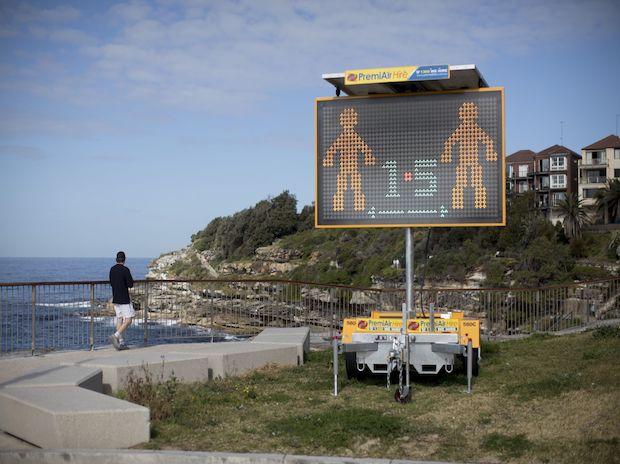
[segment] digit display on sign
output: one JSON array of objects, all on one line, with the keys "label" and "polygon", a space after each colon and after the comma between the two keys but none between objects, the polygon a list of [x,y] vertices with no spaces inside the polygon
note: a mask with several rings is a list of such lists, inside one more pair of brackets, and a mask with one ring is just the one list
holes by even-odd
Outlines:
[{"label": "digit display on sign", "polygon": [[487,88],[470,91],[364,97],[320,98],[316,100],[316,227],[363,227],[496,226],[505,224],[505,199],[503,109],[503,88]]}]

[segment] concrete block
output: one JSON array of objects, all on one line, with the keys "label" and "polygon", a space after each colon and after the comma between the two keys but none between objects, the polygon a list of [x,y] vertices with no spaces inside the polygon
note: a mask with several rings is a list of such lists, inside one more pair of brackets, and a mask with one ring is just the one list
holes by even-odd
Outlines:
[{"label": "concrete block", "polygon": [[297,347],[293,345],[259,344],[254,344],[251,351],[224,354],[223,364],[224,376],[236,376],[244,374],[250,371],[264,367],[268,365],[289,366],[298,366],[301,362]]},{"label": "concrete block", "polygon": [[252,343],[270,343],[290,345],[291,344],[298,346],[298,351],[302,364],[306,353],[307,354],[310,350],[310,331],[309,327],[298,327],[294,328],[269,328],[265,329],[259,334],[253,338]]},{"label": "concrete block", "polygon": [[310,456],[286,455],[282,464],[389,464],[392,462],[388,459],[366,458],[335,457],[333,456]]},{"label": "concrete block", "polygon": [[101,369],[103,373],[103,389],[105,393],[115,392],[123,389],[130,375],[137,377],[144,378],[147,372],[154,381],[164,381],[170,378],[173,374],[183,383],[188,383],[208,380],[210,375],[211,363],[210,359],[197,353],[177,353],[167,352],[163,353],[134,351],[130,354],[112,356],[84,362],[81,366]]},{"label": "concrete block", "polygon": [[142,464],[281,464],[285,461],[283,454],[249,454],[214,452],[155,451],[141,450],[38,450],[34,449],[25,451],[0,451],[0,461],[4,464],[66,464],[67,462],[97,464],[117,464],[121,463]]},{"label": "concrete block", "polygon": [[271,364],[282,366],[297,366],[299,361],[298,346],[290,344],[241,342],[231,343],[203,344],[199,346],[185,346],[181,345],[167,346],[159,350],[139,351],[127,351],[113,356],[85,361],[81,366],[101,369],[103,373],[103,392],[114,392],[123,389],[130,375],[144,378],[147,371],[154,381],[166,380],[173,375],[185,383],[210,381],[215,378],[240,375],[252,370]]},{"label": "concrete block", "polygon": [[[0,450],[6,450],[29,449],[35,449],[34,445],[30,444],[10,435],[0,431]],[[1,456],[0,458],[0,462],[3,462]]]},{"label": "concrete block", "polygon": [[428,461],[394,460],[385,459],[319,456],[304,456],[273,454],[252,454],[212,452],[155,451],[139,450],[31,450],[0,451],[0,461],[4,464],[64,464],[68,462],[96,464],[117,464],[121,463],[134,464],[449,464],[444,462]]},{"label": "concrete block", "polygon": [[91,367],[75,366],[59,366],[48,369],[36,371],[17,378],[3,385],[13,387],[34,387],[57,386],[77,386],[101,393],[102,391],[102,373],[101,369]]},{"label": "concrete block", "polygon": [[121,448],[130,447],[149,440],[149,409],[144,407],[82,388],[70,386],[26,387],[9,387],[0,390],[0,429],[38,446],[46,448]]}]

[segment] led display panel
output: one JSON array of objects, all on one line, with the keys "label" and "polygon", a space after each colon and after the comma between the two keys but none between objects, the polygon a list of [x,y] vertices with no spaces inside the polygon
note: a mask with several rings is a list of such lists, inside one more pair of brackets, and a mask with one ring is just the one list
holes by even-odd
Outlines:
[{"label": "led display panel", "polygon": [[504,124],[503,88],[485,88],[474,90],[360,97],[322,98],[316,99],[316,227],[424,227],[497,226],[505,224]]}]

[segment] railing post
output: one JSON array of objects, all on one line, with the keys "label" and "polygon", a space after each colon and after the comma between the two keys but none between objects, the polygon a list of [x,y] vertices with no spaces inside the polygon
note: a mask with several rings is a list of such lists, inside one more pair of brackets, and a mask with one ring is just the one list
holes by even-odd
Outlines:
[{"label": "railing post", "polygon": [[308,326],[309,314],[309,303],[313,301],[312,299],[308,299],[308,301],[305,305],[304,303],[305,322],[305,325]]},{"label": "railing post", "polygon": [[210,325],[211,343],[215,342],[214,341],[214,308],[213,293],[210,288],[209,291],[209,298]]},{"label": "railing post", "polygon": [[144,346],[148,346],[148,319],[149,297],[149,282],[145,282],[145,299],[143,311],[143,340]]},{"label": "railing post", "polygon": [[95,293],[95,284],[90,284],[90,311],[89,334],[89,350],[92,351],[94,350],[94,315]]},{"label": "railing post", "polygon": [[334,335],[334,328],[335,324],[334,317],[334,301],[330,298],[331,301],[329,303],[330,313],[329,320],[330,322],[329,335],[332,339]]},{"label": "railing post", "polygon": [[339,368],[338,363],[338,337],[334,336],[332,338],[333,360],[333,385],[334,387],[333,396],[338,396],[338,372]]},{"label": "railing post", "polygon": [[36,285],[32,285],[31,288],[32,316],[31,314],[31,355],[34,356],[36,348]]}]

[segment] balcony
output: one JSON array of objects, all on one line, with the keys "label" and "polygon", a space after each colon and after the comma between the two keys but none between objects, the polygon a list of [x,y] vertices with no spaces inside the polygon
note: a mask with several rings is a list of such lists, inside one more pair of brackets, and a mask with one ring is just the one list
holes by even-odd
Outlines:
[{"label": "balcony", "polygon": [[600,167],[606,167],[608,164],[606,157],[602,157],[604,158],[598,158],[587,160],[583,159],[579,161],[579,167],[582,168],[589,167],[587,168]]},{"label": "balcony", "polygon": [[606,176],[585,176],[580,179],[581,183],[584,184],[604,184],[608,181]]}]

